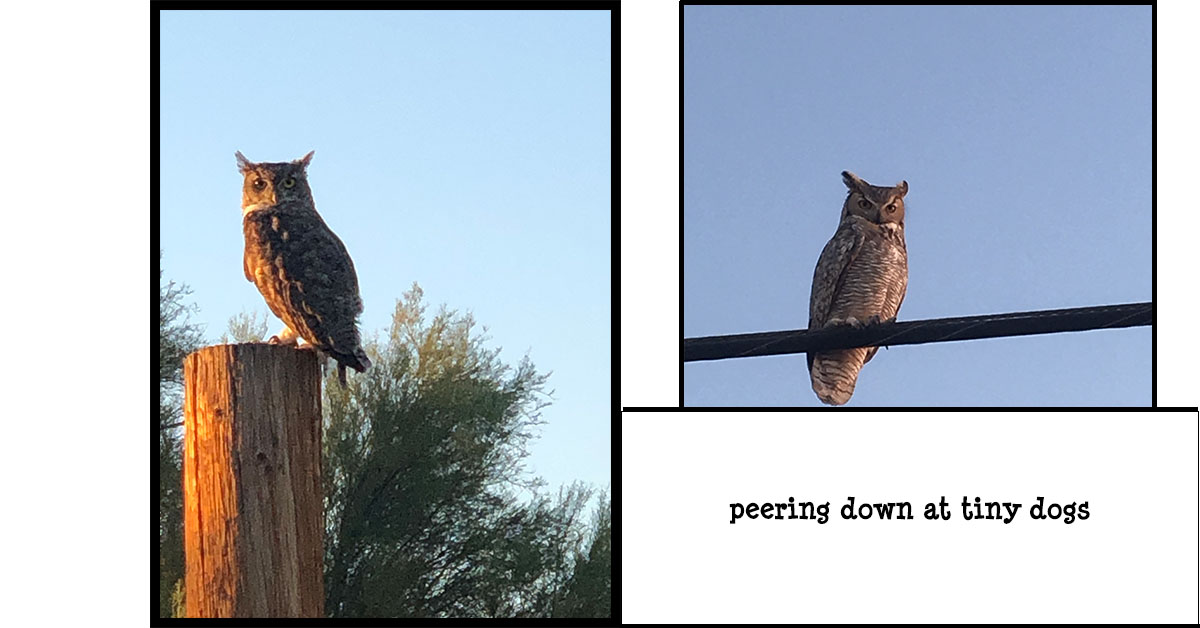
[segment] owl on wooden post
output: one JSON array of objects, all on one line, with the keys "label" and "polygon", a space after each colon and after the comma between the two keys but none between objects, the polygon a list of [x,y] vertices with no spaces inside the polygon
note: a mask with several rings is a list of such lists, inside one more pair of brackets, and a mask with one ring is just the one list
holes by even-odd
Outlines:
[{"label": "owl on wooden post", "polygon": [[[904,228],[904,199],[909,187],[904,180],[894,187],[882,187],[871,185],[849,171],[843,171],[842,178],[849,191],[843,206],[838,229],[823,249],[815,270],[811,289],[808,328],[812,330],[839,325],[862,326],[894,320],[905,295],[908,276]],[[878,347],[861,347],[852,349],[808,353],[807,358],[812,388],[822,402],[833,405],[843,405],[852,397],[860,369],[875,355]]]},{"label": "owl on wooden post", "polygon": [[344,245],[317,213],[305,172],[314,152],[294,161],[278,163],[253,163],[236,151],[239,170],[244,176],[242,208],[245,241],[244,270],[247,279],[256,285],[272,312],[284,322],[285,328],[270,342],[286,344],[308,344],[338,362],[339,381],[346,386],[345,370],[347,365],[359,372],[365,371],[371,364],[362,347],[357,319],[363,310],[354,265]]}]

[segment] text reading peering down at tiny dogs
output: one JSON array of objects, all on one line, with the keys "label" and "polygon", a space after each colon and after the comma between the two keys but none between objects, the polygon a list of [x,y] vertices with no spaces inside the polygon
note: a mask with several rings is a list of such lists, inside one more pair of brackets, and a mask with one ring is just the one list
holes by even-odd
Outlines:
[{"label": "text reading peering down at tiny dogs", "polygon": [[[741,519],[813,519],[819,524],[825,524],[829,518],[830,503],[796,502],[793,496],[786,502],[730,503],[731,515],[730,524],[735,524]],[[1011,502],[984,502],[978,496],[972,500],[964,496],[959,506],[952,511],[943,495],[937,503],[931,502],[925,504],[922,517],[927,520],[950,520],[954,512],[960,512],[963,520],[999,520],[1006,524],[1010,523],[1020,514],[1023,504]],[[857,499],[851,495],[840,509],[841,518],[846,520],[873,519],[896,520],[914,520],[912,504],[908,502],[855,503]],[[1066,524],[1089,519],[1088,502],[1060,504],[1055,502],[1047,503],[1044,497],[1038,496],[1035,503],[1028,510],[1029,518],[1035,520],[1059,520]]]}]

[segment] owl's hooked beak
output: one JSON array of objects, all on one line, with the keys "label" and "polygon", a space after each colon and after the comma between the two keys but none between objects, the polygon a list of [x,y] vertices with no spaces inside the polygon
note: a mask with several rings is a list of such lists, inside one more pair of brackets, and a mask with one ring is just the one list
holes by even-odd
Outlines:
[{"label": "owl's hooked beak", "polygon": [[244,217],[252,212],[269,207],[273,205],[273,203],[253,203],[243,207],[243,215]]}]

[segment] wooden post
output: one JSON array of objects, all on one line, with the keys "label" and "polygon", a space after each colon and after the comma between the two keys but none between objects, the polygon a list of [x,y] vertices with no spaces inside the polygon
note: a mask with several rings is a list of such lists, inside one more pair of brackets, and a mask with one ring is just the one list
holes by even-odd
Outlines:
[{"label": "wooden post", "polygon": [[315,351],[264,344],[214,345],[189,354],[185,360],[185,436],[184,475],[186,574],[186,608],[188,617],[323,617],[323,528],[320,462],[321,424],[320,377]]}]

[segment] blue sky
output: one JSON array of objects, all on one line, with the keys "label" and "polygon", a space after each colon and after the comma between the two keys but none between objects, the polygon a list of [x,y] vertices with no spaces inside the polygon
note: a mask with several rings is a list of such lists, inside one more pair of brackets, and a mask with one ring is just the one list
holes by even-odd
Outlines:
[{"label": "blue sky", "polygon": [[[556,391],[528,464],[553,487],[579,479],[604,489],[611,478],[611,232],[610,17],[608,12],[171,12],[161,13],[161,237],[164,277],[189,284],[210,342],[216,342],[235,313],[268,311],[261,297],[242,274],[241,186],[233,152],[239,150],[253,161],[288,161],[316,151],[308,172],[318,210],[345,243],[356,264],[365,307],[361,322],[366,337],[386,329],[400,295],[418,281],[432,313],[440,304],[473,314],[513,366],[527,352],[540,371],[553,371],[548,386]],[[283,325],[271,316],[270,334]]]},{"label": "blue sky", "polygon": [[[846,191],[839,172],[849,169],[877,186],[907,180],[906,225],[910,278],[899,321],[1147,301],[1152,299],[1151,233],[1152,143],[1151,7],[742,7],[688,6],[684,24],[684,337],[805,328],[812,274],[822,247],[835,231]],[[1141,328],[898,347],[882,351],[863,369],[851,405],[1148,405],[1151,401],[1151,330]],[[685,404],[820,406],[810,387],[803,355],[688,363],[684,369]]]}]

